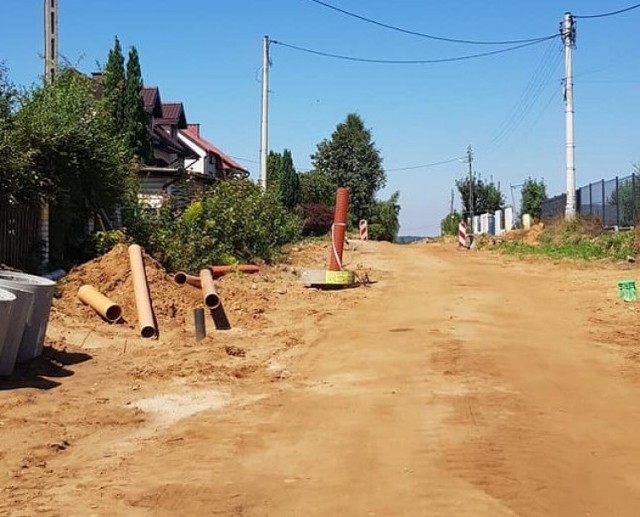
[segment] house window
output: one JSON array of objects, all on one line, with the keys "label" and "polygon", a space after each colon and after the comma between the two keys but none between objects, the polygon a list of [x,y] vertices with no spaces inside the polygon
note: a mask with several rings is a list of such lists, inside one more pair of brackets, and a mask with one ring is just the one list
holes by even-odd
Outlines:
[{"label": "house window", "polygon": [[209,164],[214,165],[215,165],[215,157],[213,155],[209,155]]}]

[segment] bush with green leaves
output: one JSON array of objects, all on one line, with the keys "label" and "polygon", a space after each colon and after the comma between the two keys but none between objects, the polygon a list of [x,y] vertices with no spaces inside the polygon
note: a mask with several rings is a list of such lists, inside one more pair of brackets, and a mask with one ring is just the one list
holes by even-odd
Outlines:
[{"label": "bush with green leaves", "polygon": [[214,264],[229,264],[261,260],[270,262],[277,258],[281,246],[299,239],[302,223],[282,205],[276,192],[263,193],[257,186],[248,180],[221,182],[205,195],[202,200],[191,203],[183,212],[177,213],[171,205],[163,207],[144,246],[169,269],[195,272],[203,267]]},{"label": "bush with green leaves", "polygon": [[443,218],[441,222],[441,231],[442,235],[457,235],[459,223],[462,221],[462,217],[456,210]]}]

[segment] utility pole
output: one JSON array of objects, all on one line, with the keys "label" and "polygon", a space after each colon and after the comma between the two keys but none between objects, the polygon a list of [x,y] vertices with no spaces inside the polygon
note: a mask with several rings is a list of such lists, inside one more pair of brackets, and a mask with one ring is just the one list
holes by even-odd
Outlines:
[{"label": "utility pole", "polygon": [[450,206],[450,216],[452,216],[454,211],[454,190],[452,187],[451,191]]},{"label": "utility pole", "polygon": [[268,146],[268,110],[269,78],[269,46],[270,42],[268,36],[264,36],[263,41],[263,54],[262,77],[262,103],[261,126],[260,153],[260,185],[264,192],[267,187],[267,161],[269,149]]},{"label": "utility pole", "polygon": [[575,46],[576,36],[576,30],[575,21],[571,13],[567,12],[561,25],[561,35],[563,40],[565,52],[565,70],[564,89],[565,111],[566,141],[566,182],[567,186],[565,216],[566,219],[570,220],[574,218],[576,213],[576,195],[575,159],[574,122],[573,76],[572,52]]},{"label": "utility pole", "polygon": [[[58,63],[58,0],[44,0],[44,78],[45,82],[50,84],[54,82],[57,71]],[[41,244],[41,267],[44,272],[49,266],[50,253],[49,216],[49,205],[48,200],[43,199],[40,211],[39,232]]]},{"label": "utility pole", "polygon": [[470,221],[471,233],[473,233],[473,220],[474,216],[473,195],[473,159],[473,152],[470,144],[467,148],[467,161],[469,168],[469,199]]}]

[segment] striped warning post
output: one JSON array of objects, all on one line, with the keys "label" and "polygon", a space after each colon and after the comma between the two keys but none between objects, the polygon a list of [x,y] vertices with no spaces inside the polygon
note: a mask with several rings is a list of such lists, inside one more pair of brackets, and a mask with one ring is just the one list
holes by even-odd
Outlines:
[{"label": "striped warning post", "polygon": [[368,224],[367,220],[363,219],[359,221],[360,240],[368,240]]},{"label": "striped warning post", "polygon": [[467,228],[467,227],[465,222],[461,222],[459,223],[458,232],[458,247],[461,248],[466,248]]}]

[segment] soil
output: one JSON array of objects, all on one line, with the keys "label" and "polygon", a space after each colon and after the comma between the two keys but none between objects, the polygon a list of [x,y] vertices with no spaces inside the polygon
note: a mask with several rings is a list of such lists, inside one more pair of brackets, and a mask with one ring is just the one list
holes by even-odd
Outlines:
[{"label": "soil", "polygon": [[[145,263],[161,332],[158,341],[138,338],[125,248],[71,272],[56,298],[44,357],[22,366],[15,375],[0,382],[0,515],[31,516],[313,515],[634,516],[640,514],[640,305],[618,299],[617,280],[638,277],[638,265],[518,259],[489,252],[457,251],[455,244],[418,244],[410,246],[353,242],[345,253],[346,266],[375,282],[354,289],[323,291],[301,287],[296,276],[303,268],[323,268],[329,252],[325,242],[290,247],[287,262],[252,276],[229,275],[217,282],[232,330],[216,330],[209,319],[207,338],[196,343],[190,313],[201,302],[198,291],[174,286],[169,275],[146,256]],[[78,286],[89,281],[123,306],[127,323],[110,326],[75,299]]]}]

